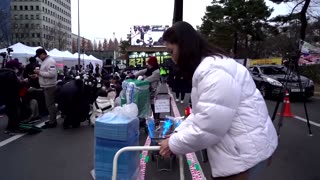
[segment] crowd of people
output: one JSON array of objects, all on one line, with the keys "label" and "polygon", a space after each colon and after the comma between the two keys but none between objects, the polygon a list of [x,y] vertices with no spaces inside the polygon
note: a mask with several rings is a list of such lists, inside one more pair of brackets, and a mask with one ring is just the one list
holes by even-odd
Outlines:
[{"label": "crowd of people", "polygon": [[[59,110],[64,118],[64,128],[75,127],[79,127],[81,121],[85,121],[88,117],[90,109],[90,105],[95,101],[97,96],[104,95],[97,90],[106,89],[112,89],[118,97],[121,90],[120,76],[108,76],[102,81],[100,65],[96,64],[95,67],[90,63],[85,68],[77,65],[70,68],[64,65],[63,69],[59,69],[54,59],[48,55],[44,49],[37,49],[35,57],[30,57],[27,65],[23,66],[18,59],[9,60],[6,64],[4,68],[0,69],[0,82],[3,86],[0,89],[0,99],[1,107],[5,107],[5,112],[8,118],[8,124],[5,133],[13,134],[21,132],[20,123],[32,123],[39,120],[43,116],[49,115],[49,119],[43,128],[53,128],[57,126],[57,114]],[[74,112],[83,112],[83,114],[79,113]]]},{"label": "crowd of people", "polygon": [[[101,71],[100,67],[97,63],[94,68],[93,64],[89,63],[85,68],[77,65],[69,68],[65,65],[62,70],[58,68],[54,59],[48,55],[44,49],[37,49],[35,57],[30,57],[27,65],[23,66],[18,59],[14,59],[7,62],[5,68],[0,69],[0,83],[7,86],[0,88],[0,103],[5,106],[6,114],[8,118],[8,125],[6,129],[6,133],[14,134],[21,132],[21,128],[19,127],[19,123],[32,123],[40,119],[48,114],[49,120],[45,122],[44,128],[54,128],[58,125],[56,117],[59,111],[64,119],[63,128],[79,127],[81,122],[88,120],[93,124],[97,117],[111,110],[116,106],[121,104],[119,95],[122,89],[122,82],[128,78],[136,78],[150,82],[151,98],[150,96],[152,110],[154,108],[153,101],[160,79],[160,68],[158,61],[155,57],[150,57],[147,61],[148,67],[135,73],[124,70],[114,69],[114,73],[110,73],[105,71]],[[162,71],[161,77],[165,80],[167,76],[167,72],[166,68],[161,67]]]},{"label": "crowd of people", "polygon": [[[184,154],[206,149],[211,168],[212,178],[218,180],[244,180],[259,179],[258,173],[271,162],[270,160],[278,145],[277,134],[269,116],[265,101],[257,88],[247,69],[229,57],[227,53],[211,45],[189,24],[185,22],[178,22],[164,32],[163,39],[166,47],[177,67],[175,71],[168,74],[160,69],[157,59],[151,56],[147,61],[147,68],[135,73],[128,72],[100,75],[99,65],[94,71],[90,64],[82,71],[82,67],[72,68],[68,71],[66,66],[60,83],[57,83],[58,75],[55,60],[47,55],[45,49],[38,49],[35,56],[41,60],[41,65],[37,64],[36,60],[31,58],[29,63],[23,71],[17,60],[12,60],[7,63],[5,68],[0,70],[0,84],[6,84],[0,88],[0,102],[4,103],[9,121],[7,130],[13,132],[17,130],[24,114],[28,114],[24,112],[23,105],[27,105],[32,112],[26,116],[28,120],[36,119],[39,115],[35,107],[42,102],[38,97],[43,97],[47,109],[49,113],[49,119],[46,123],[45,128],[53,128],[57,126],[56,115],[59,109],[64,117],[64,128],[79,127],[81,121],[86,120],[90,110],[91,103],[98,112],[90,116],[94,119],[100,114],[119,104],[119,99],[122,81],[127,78],[135,78],[150,82],[150,97],[152,110],[154,107],[154,97],[156,96],[158,84],[167,80],[176,93],[176,101],[183,103],[186,92],[190,91],[189,82],[192,82],[192,90],[191,94],[192,112],[173,133],[160,143],[160,154],[164,157],[169,157],[173,154]],[[159,118],[159,114],[154,114],[155,118]],[[38,93],[37,97],[31,93]]]}]

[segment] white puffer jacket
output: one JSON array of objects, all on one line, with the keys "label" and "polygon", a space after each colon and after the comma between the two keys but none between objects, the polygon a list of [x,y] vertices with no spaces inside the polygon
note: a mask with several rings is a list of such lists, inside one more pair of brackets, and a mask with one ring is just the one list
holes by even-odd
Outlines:
[{"label": "white puffer jacket", "polygon": [[247,170],[270,157],[274,152],[278,143],[276,131],[269,116],[265,102],[259,91],[257,90],[254,82],[246,68],[236,62],[232,59],[216,57],[205,57],[193,75],[193,86],[191,95],[192,103],[192,114],[176,129],[177,133],[175,133],[170,137],[169,144],[170,150],[176,154],[184,154],[201,150],[207,148],[207,151],[213,177],[223,177],[233,175]]}]

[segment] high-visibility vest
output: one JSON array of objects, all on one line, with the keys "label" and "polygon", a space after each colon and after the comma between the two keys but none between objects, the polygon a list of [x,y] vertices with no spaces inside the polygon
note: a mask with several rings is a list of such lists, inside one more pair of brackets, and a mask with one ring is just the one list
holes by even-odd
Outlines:
[{"label": "high-visibility vest", "polygon": [[167,73],[165,69],[161,68],[160,69],[160,75],[166,75]]}]

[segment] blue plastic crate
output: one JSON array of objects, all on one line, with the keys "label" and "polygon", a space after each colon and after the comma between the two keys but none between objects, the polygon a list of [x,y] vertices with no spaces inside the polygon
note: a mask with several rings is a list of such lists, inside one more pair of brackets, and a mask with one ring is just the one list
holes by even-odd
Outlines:
[{"label": "blue plastic crate", "polygon": [[[117,151],[123,147],[130,146],[136,146],[139,144],[139,140],[138,136],[130,138],[128,141],[117,141],[100,138],[95,138],[95,171],[97,180],[107,179],[111,179],[112,174],[112,170],[113,158]],[[135,175],[138,170],[140,158],[139,160],[139,152],[125,152],[121,154],[118,160],[118,179],[128,180],[135,176]]]},{"label": "blue plastic crate", "polygon": [[128,138],[136,136],[139,134],[139,121],[136,117],[136,119],[129,119],[126,117],[121,116],[113,114],[114,113],[110,112],[97,119],[97,120],[95,124],[95,137],[98,137],[106,139],[115,140],[126,141]]}]

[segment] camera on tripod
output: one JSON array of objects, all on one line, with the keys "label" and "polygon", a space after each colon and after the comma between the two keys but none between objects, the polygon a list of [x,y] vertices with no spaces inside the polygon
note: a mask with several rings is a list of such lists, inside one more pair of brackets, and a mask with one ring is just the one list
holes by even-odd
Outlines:
[{"label": "camera on tripod", "polygon": [[286,53],[283,58],[283,65],[286,66],[286,67],[292,69],[290,70],[294,69],[293,66],[297,65],[298,62],[300,57],[300,53],[294,52],[289,52],[291,53]]},{"label": "camera on tripod", "polygon": [[11,52],[13,52],[13,49],[11,48],[7,48],[8,55],[10,55]]},{"label": "camera on tripod", "polygon": [[12,54],[13,50],[12,48],[7,48],[7,52],[4,52],[0,53],[1,58],[2,56],[2,61],[1,68],[4,68],[9,58],[10,56],[11,58],[11,52]]}]

